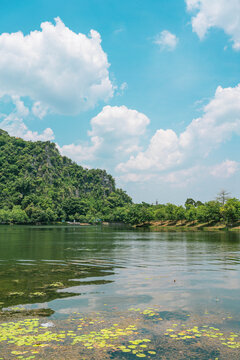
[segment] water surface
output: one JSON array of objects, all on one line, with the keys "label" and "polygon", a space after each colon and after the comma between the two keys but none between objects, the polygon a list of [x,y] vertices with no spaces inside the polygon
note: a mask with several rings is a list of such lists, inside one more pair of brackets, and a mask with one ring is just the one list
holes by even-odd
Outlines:
[{"label": "water surface", "polygon": [[[240,304],[240,234],[231,232],[161,232],[139,231],[120,227],[92,226],[88,227],[54,226],[28,227],[0,226],[0,305],[4,310],[22,305],[27,309],[47,308],[53,310],[49,320],[66,319],[74,313],[89,315],[100,312],[114,316],[130,311],[141,314],[145,309],[156,308],[161,319],[169,321],[174,317],[180,320],[190,314],[200,319],[203,315],[215,316],[214,323],[224,319],[224,329],[240,332],[240,320],[239,316]],[[199,355],[199,359],[205,358]],[[122,354],[120,358],[125,359]]]}]

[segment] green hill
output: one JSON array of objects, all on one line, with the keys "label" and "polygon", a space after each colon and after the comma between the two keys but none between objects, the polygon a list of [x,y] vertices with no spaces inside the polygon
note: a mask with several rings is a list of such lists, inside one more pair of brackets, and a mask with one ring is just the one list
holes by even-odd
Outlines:
[{"label": "green hill", "polygon": [[78,165],[65,156],[61,156],[54,143],[37,141],[38,142],[24,141],[23,139],[9,136],[7,132],[0,130],[0,223],[46,223],[65,220],[87,221],[93,222],[97,219],[109,218],[113,208],[126,206],[125,205],[133,203],[131,199],[125,192],[120,189],[116,189],[114,178],[104,170],[94,169],[86,169]]}]

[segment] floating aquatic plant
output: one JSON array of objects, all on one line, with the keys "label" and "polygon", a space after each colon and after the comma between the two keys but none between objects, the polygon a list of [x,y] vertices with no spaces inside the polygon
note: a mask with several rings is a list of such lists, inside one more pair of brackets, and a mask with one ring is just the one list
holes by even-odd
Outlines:
[{"label": "floating aquatic plant", "polygon": [[[141,309],[137,308],[126,312],[110,312],[94,313],[84,316],[80,313],[76,313],[64,320],[49,320],[45,322],[36,317],[17,319],[0,323],[0,348],[1,358],[5,360],[14,359],[28,360],[32,359],[41,360],[56,359],[63,360],[62,352],[70,359],[77,359],[80,353],[82,359],[129,359],[139,358],[154,359],[163,355],[165,351],[180,350],[174,354],[174,359],[184,359],[178,354],[186,350],[186,359],[191,358],[191,349],[197,348],[208,354],[211,348],[213,352],[207,358],[220,359],[220,349],[226,359],[226,353],[229,358],[234,359],[234,351],[239,353],[240,343],[240,334],[236,332],[231,332],[212,326],[214,317],[209,316],[209,324],[205,316],[199,317],[189,316],[186,321],[178,321],[160,320],[158,310],[153,308]],[[228,315],[223,318],[228,320]],[[148,315],[154,312],[154,316]]]}]

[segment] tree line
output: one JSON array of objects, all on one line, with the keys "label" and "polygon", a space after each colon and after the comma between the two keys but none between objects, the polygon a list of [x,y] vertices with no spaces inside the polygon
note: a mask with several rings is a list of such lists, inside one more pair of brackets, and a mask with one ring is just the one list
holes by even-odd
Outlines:
[{"label": "tree line", "polygon": [[218,223],[233,224],[240,221],[240,201],[235,198],[230,198],[223,204],[218,200],[209,201],[204,203],[200,201],[195,201],[192,199],[187,199],[184,205],[177,206],[177,205],[169,203],[166,204],[152,205],[144,203],[140,204],[134,204],[120,208],[115,209],[112,215],[108,217],[108,221],[112,221],[116,220],[131,224],[137,224],[155,221],[170,221],[184,223],[184,222],[197,223]]}]

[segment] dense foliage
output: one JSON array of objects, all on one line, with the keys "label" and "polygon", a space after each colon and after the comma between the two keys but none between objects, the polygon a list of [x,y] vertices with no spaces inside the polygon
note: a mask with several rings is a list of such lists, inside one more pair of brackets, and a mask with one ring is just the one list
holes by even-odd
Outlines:
[{"label": "dense foliage", "polygon": [[240,221],[240,201],[235,198],[227,199],[226,202],[222,203],[218,200],[209,201],[203,204],[202,202],[198,201],[196,202],[192,199],[187,199],[184,206],[178,206],[170,203],[163,205],[164,204],[156,205],[150,205],[145,203],[128,205],[124,207],[115,209],[112,215],[117,220],[132,224],[138,224],[146,222],[157,221],[164,222],[169,221],[174,223],[178,222],[183,224],[187,222],[192,224],[197,223],[203,223],[214,224],[218,223],[233,224]]},{"label": "dense foliage", "polygon": [[103,170],[95,169],[88,170],[76,164],[66,157],[60,155],[54,143],[37,141],[38,142],[25,141],[20,138],[11,137],[4,131],[0,129],[0,223],[48,223],[58,221],[73,220],[85,222],[94,222],[111,214],[113,208],[119,208],[132,203],[131,199],[125,192],[120,189],[116,189],[114,179]]}]

